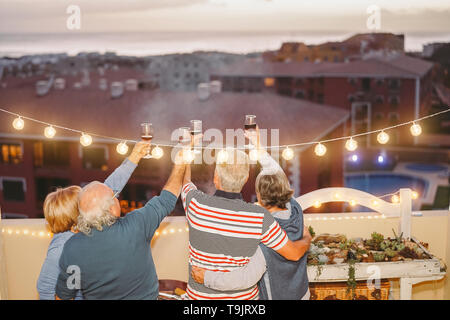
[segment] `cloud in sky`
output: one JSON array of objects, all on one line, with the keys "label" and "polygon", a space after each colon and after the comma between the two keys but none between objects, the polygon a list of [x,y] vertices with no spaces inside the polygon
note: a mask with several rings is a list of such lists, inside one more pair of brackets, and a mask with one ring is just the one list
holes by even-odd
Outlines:
[{"label": "cloud in sky", "polygon": [[252,30],[364,30],[367,17],[366,8],[372,4],[376,4],[382,9],[381,24],[382,30],[395,32],[416,31],[440,31],[445,32],[450,30],[450,5],[448,1],[430,0],[426,2],[415,0],[381,0],[377,1],[359,0],[340,0],[338,7],[335,0],[300,1],[296,0],[77,0],[0,0],[0,33],[31,32],[64,32],[67,18],[66,9],[71,4],[79,5],[82,13],[82,32],[105,31],[120,31],[203,30],[207,31],[216,30]]}]

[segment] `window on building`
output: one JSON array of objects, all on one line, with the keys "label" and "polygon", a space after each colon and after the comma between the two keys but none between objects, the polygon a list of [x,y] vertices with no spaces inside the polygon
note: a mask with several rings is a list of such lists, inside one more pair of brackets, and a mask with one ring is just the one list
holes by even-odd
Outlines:
[{"label": "window on building", "polygon": [[380,104],[384,103],[384,96],[382,95],[377,95],[375,99],[376,103]]},{"label": "window on building", "polygon": [[18,143],[0,142],[0,146],[1,154],[0,163],[9,164],[17,164],[21,162],[23,153],[22,144]]},{"label": "window on building", "polygon": [[3,194],[3,199],[6,201],[12,201],[21,202],[25,201],[26,184],[24,178],[13,178],[1,177],[1,186]]},{"label": "window on building", "polygon": [[70,185],[70,180],[61,178],[60,178],[59,178],[38,177],[35,181],[36,187],[36,193],[38,202],[43,202],[49,193],[54,191],[58,188],[62,188],[66,187]]},{"label": "window on building", "polygon": [[384,81],[383,79],[377,79],[376,82],[377,86],[379,86],[379,87],[383,85]]},{"label": "window on building", "polygon": [[296,92],[295,97],[299,99],[304,99],[305,95],[303,90],[300,90]]},{"label": "window on building", "polygon": [[322,94],[317,94],[317,102],[321,104],[325,103],[324,102],[324,95]]},{"label": "window on building", "polygon": [[388,83],[388,85],[389,89],[394,90],[399,89],[400,87],[400,79],[390,79]]},{"label": "window on building", "polygon": [[400,100],[398,96],[392,96],[389,98],[389,102],[392,107],[396,107],[400,104]]},{"label": "window on building", "polygon": [[395,125],[399,123],[399,114],[396,112],[391,112],[393,113],[389,113],[389,125]]},{"label": "window on building", "polygon": [[295,85],[298,86],[302,86],[304,84],[304,80],[301,78],[295,80]]},{"label": "window on building", "polygon": [[355,78],[348,78],[348,82],[352,85],[356,85],[357,83],[357,79]]},{"label": "window on building", "polygon": [[82,150],[83,155],[82,157],[83,165],[85,169],[100,169],[104,171],[108,170],[107,163],[107,146],[90,146]]},{"label": "window on building", "polygon": [[381,112],[376,112],[375,115],[375,122],[378,123],[383,120],[384,116],[385,115]]},{"label": "window on building", "polygon": [[51,166],[70,166],[70,151],[68,142],[52,141],[39,141],[34,143],[34,164],[36,167]]},{"label": "window on building", "polygon": [[367,92],[368,91],[370,91],[371,85],[371,79],[369,78],[363,78],[361,83],[362,85],[362,89]]}]

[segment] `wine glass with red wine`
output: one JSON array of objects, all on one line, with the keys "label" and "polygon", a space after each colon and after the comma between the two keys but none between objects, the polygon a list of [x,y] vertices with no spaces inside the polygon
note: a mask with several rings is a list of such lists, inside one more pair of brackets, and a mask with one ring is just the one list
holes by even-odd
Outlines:
[{"label": "wine glass with red wine", "polygon": [[194,153],[196,154],[200,154],[201,152],[200,148],[198,148],[197,137],[197,136],[202,134],[202,121],[200,120],[191,120],[190,134],[193,136],[194,142]]},{"label": "wine glass with red wine", "polygon": [[[141,124],[141,138],[142,140],[147,142],[151,142],[154,132],[153,128],[152,123],[151,123],[146,122]],[[152,157],[150,152],[149,152],[142,158],[147,159],[153,158]]]},{"label": "wine glass with red wine", "polygon": [[[247,115],[246,114],[244,127],[248,134],[252,134],[250,135],[256,134],[256,116],[254,115]],[[250,143],[247,145],[245,146],[248,148],[253,148],[254,146]]]}]

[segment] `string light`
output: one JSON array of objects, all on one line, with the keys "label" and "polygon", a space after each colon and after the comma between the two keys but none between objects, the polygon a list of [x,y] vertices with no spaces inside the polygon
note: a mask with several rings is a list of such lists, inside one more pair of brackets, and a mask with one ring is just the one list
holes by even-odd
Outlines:
[{"label": "string light", "polygon": [[152,149],[151,153],[152,157],[156,159],[160,159],[164,154],[163,149],[158,146],[156,146],[156,147]]},{"label": "string light", "polygon": [[127,153],[129,148],[128,147],[126,143],[127,142],[121,142],[117,145],[116,150],[119,154],[124,155]]},{"label": "string light", "polygon": [[[332,138],[326,140],[305,142],[287,145],[269,146],[262,147],[265,149],[270,149],[287,148],[284,150],[287,160],[291,155],[291,151],[287,147],[296,147],[316,144],[315,151],[318,156],[323,156],[326,152],[326,147],[322,144],[342,140],[346,140],[346,146],[347,150],[355,150],[357,147],[357,142],[352,138],[363,136],[370,135],[378,132],[377,139],[380,144],[386,144],[389,140],[389,135],[384,131],[387,130],[392,129],[411,124],[410,131],[413,136],[419,136],[422,132],[422,128],[417,122],[449,112],[450,112],[450,108],[410,121],[398,124],[379,130],[370,131],[357,134],[352,136]],[[78,130],[53,124],[53,125],[33,118],[22,116],[16,113],[0,108],[0,111],[18,117],[13,120],[13,127],[17,130],[22,130],[25,124],[23,119],[24,119],[46,125],[49,128],[54,128],[43,130],[46,137],[50,138],[54,136],[56,132],[55,127],[65,130],[82,134],[79,142],[84,146],[89,146],[92,142],[92,137]],[[124,140],[113,137],[95,134],[95,136],[110,140],[120,141]],[[218,145],[210,146],[199,147],[203,149],[217,149]],[[175,147],[175,144],[164,144],[160,143],[160,146]],[[234,149],[246,149],[247,147],[238,146]],[[257,154],[253,152],[254,159],[257,159]],[[132,140],[127,139],[128,141],[137,142]],[[49,130],[48,134],[44,131]]]},{"label": "string light", "polygon": [[54,137],[56,133],[56,131],[53,126],[48,126],[44,129],[44,133],[45,137],[50,139]]},{"label": "string light", "polygon": [[357,204],[355,200],[350,200],[349,202],[350,206],[355,206]]},{"label": "string light", "polygon": [[228,152],[224,149],[222,149],[218,152],[217,157],[217,163],[222,164],[227,162],[229,157]]},{"label": "string light", "polygon": [[86,146],[84,147],[91,145],[92,143],[92,137],[90,135],[83,133],[82,134],[80,138],[80,141],[81,145]]},{"label": "string light", "polygon": [[412,197],[413,200],[414,198],[414,200],[419,198],[419,193],[416,191],[412,191],[412,195],[411,193]]},{"label": "string light", "polygon": [[347,140],[345,146],[348,151],[354,151],[356,150],[358,146],[357,141],[356,141],[352,138],[351,138]]},{"label": "string light", "polygon": [[414,122],[413,121],[413,125],[410,127],[410,131],[413,136],[418,136],[422,133],[422,129],[420,125],[419,125]]},{"label": "string light", "polygon": [[13,119],[13,125],[14,129],[18,130],[22,130],[24,127],[24,120],[20,117]]},{"label": "string light", "polygon": [[321,206],[321,202],[316,200],[317,201],[315,201],[313,206],[315,207],[313,208],[320,208]]},{"label": "string light", "polygon": [[394,194],[391,198],[391,202],[394,203],[399,203],[400,201],[400,200],[399,196]]},{"label": "string light", "polygon": [[327,149],[324,145],[319,142],[316,146],[314,150],[314,151],[317,156],[321,156],[325,155],[325,154],[327,150]]},{"label": "string light", "polygon": [[183,151],[183,161],[187,163],[191,163],[194,160],[195,156],[194,152],[190,149],[186,149],[184,150]]},{"label": "string light", "polygon": [[386,144],[389,140],[389,135],[383,131],[381,131],[377,136],[377,141],[381,144]]},{"label": "string light", "polygon": [[257,149],[253,149],[249,151],[249,157],[251,161],[258,161],[259,157],[259,150]]},{"label": "string light", "polygon": [[292,160],[294,157],[294,153],[292,149],[288,147],[287,147],[283,150],[282,155],[282,157],[286,160]]}]

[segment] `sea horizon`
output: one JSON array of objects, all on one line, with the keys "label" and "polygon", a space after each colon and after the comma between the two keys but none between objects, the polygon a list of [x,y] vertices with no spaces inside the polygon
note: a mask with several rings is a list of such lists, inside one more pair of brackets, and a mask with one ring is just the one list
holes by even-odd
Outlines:
[{"label": "sea horizon", "polygon": [[[273,31],[205,31],[135,31],[107,32],[64,32],[44,33],[38,32],[16,33],[0,33],[0,57],[8,57],[15,58],[26,55],[61,53],[66,53],[70,55],[74,55],[80,52],[114,52],[119,55],[140,56],[162,55],[176,53],[190,53],[198,51],[213,51],[240,54],[245,54],[279,49],[283,42],[294,41],[303,42],[308,45],[312,45],[332,41],[341,41],[358,33],[367,33],[367,30],[345,31],[340,30],[330,31],[313,30]],[[405,34],[405,51],[421,51],[424,44],[435,42],[450,42],[450,32],[411,32],[394,32],[394,34]]]}]

